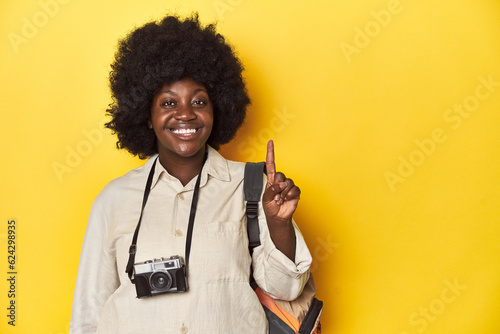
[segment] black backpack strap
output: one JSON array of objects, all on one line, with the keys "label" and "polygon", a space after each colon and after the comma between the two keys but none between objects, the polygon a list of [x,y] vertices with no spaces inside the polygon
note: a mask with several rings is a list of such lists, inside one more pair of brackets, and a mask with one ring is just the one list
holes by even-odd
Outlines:
[{"label": "black backpack strap", "polygon": [[244,195],[246,203],[247,230],[249,241],[249,248],[251,255],[254,248],[260,245],[260,233],[258,221],[258,204],[261,199],[263,181],[262,178],[265,167],[265,162],[253,163],[248,162],[245,164],[244,185]]}]

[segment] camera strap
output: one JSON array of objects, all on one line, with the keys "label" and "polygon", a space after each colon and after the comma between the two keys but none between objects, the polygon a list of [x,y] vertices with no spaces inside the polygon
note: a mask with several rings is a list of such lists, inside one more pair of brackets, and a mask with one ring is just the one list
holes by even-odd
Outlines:
[{"label": "camera strap", "polygon": [[[142,220],[143,212],[147,202],[151,188],[153,178],[156,164],[159,157],[159,155],[153,163],[146,184],[144,192],[143,201],[139,218],[133,237],[131,245],[129,249],[129,259],[125,271],[128,275],[131,282],[136,283],[132,277],[133,273],[133,267],[135,260],[135,256],[137,249],[137,242],[138,234]],[[185,266],[186,278],[188,275],[188,269],[192,235],[196,211],[201,177],[201,170],[198,175],[194,189],[193,196],[191,204],[188,227],[186,239],[186,245],[185,254],[186,262]],[[205,153],[205,162],[207,157]]]}]

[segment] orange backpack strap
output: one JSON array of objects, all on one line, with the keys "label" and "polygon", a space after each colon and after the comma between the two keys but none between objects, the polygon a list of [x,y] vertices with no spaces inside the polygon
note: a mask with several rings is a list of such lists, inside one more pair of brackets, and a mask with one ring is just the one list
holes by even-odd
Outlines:
[{"label": "orange backpack strap", "polygon": [[[262,305],[266,308],[275,316],[285,323],[289,328],[294,330],[289,333],[298,333],[300,326],[299,321],[293,316],[287,312],[281,307],[278,305],[274,299],[266,294],[258,286],[255,291]],[[268,315],[268,320],[270,320]]]}]

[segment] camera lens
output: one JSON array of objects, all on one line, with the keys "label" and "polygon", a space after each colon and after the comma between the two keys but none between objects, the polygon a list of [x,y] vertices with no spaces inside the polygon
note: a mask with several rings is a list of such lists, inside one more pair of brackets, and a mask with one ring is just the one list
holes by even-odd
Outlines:
[{"label": "camera lens", "polygon": [[162,271],[158,271],[160,272],[156,272],[151,276],[150,281],[152,288],[158,291],[165,291],[169,290],[172,284],[172,279],[169,273]]}]

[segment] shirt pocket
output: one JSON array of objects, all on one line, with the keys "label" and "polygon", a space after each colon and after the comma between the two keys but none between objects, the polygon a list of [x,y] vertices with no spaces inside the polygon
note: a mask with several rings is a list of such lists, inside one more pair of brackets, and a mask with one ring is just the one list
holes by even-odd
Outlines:
[{"label": "shirt pocket", "polygon": [[248,283],[251,263],[251,259],[248,247],[248,239],[244,222],[240,221],[218,221],[206,223],[206,244],[204,257],[205,275],[205,282],[210,283],[229,281],[247,281]]}]

